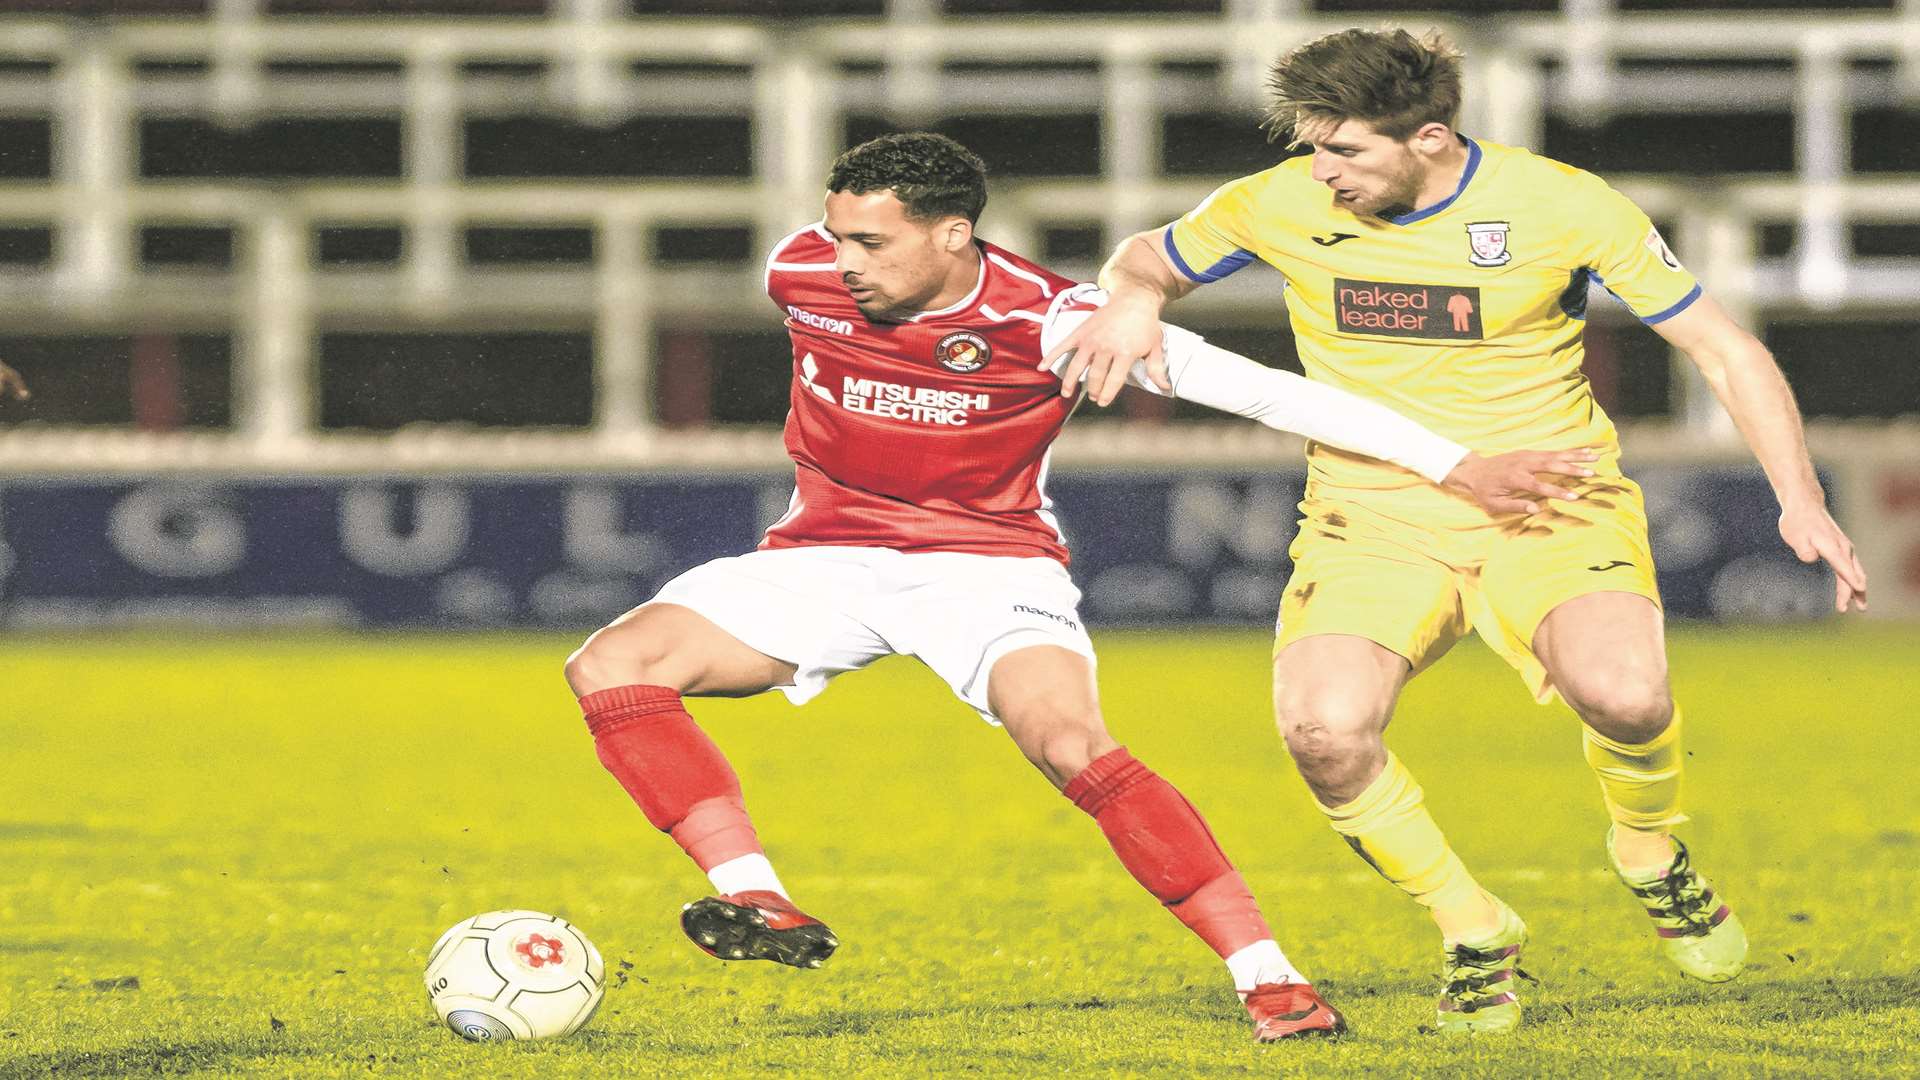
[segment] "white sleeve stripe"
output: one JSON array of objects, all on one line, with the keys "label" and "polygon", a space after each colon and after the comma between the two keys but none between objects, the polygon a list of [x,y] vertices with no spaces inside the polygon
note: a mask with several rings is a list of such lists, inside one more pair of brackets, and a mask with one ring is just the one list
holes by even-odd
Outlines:
[{"label": "white sleeve stripe", "polygon": [[777,262],[778,257],[794,240],[811,231],[816,233],[825,239],[831,240],[831,236],[823,231],[823,222],[816,222],[790,233],[773,245],[768,255],[763,276],[763,291],[770,293],[772,273],[776,270],[808,270],[817,268],[819,264],[790,264]]},{"label": "white sleeve stripe", "polygon": [[983,303],[978,310],[990,319],[997,321],[1005,321],[1013,319],[1023,319],[1043,324],[1047,321],[1045,316],[1028,311],[1017,309],[1002,313]]},{"label": "white sleeve stripe", "polygon": [[1082,301],[1098,306],[1103,306],[1107,298],[1105,293],[1095,283],[1079,283],[1063,291],[1051,301],[1046,316],[1047,320],[1057,316],[1067,304],[1076,301]]},{"label": "white sleeve stripe", "polygon": [[769,270],[808,272],[822,272],[836,269],[837,263],[794,263],[774,262],[769,264]]},{"label": "white sleeve stripe", "polygon": [[1053,291],[1045,279],[1038,275],[1015,266],[997,254],[989,253],[988,258],[997,265],[1017,276],[1033,282],[1039,286],[1044,297],[1053,297]]}]

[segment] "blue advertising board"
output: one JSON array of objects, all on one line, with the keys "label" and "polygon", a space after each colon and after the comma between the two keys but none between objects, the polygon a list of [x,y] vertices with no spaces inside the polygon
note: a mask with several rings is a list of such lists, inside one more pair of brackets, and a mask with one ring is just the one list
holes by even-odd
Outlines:
[{"label": "blue advertising board", "polygon": [[[227,627],[310,624],[371,627],[593,627],[646,599],[673,574],[706,560],[747,550],[788,504],[790,473],[630,475],[437,475],[268,478],[218,475],[15,479],[0,484],[0,626],[25,629],[179,621]],[[1072,572],[1086,594],[1083,614],[1092,625],[1272,622],[1287,572],[1304,475],[1300,470],[1062,472],[1048,483],[1076,556]],[[1757,466],[1662,466],[1635,473],[1647,491],[1660,584],[1671,615],[1748,620],[1809,616],[1824,610],[1832,593],[1824,569],[1801,566],[1778,540],[1771,492]]]}]

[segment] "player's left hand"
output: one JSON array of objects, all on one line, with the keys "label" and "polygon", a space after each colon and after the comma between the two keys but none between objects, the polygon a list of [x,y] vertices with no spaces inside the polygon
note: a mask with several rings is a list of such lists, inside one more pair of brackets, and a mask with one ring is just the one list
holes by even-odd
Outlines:
[{"label": "player's left hand", "polygon": [[0,363],[0,400],[9,397],[19,401],[25,401],[31,397],[31,393],[20,375],[4,363]]},{"label": "player's left hand", "polygon": [[1467,493],[1484,509],[1492,513],[1538,513],[1545,498],[1577,499],[1577,492],[1548,478],[1584,478],[1594,475],[1588,465],[1600,456],[1593,447],[1562,451],[1516,451],[1485,457],[1469,451],[1446,477],[1444,485]]},{"label": "player's left hand", "polygon": [[1145,359],[1148,377],[1165,392],[1171,393],[1172,388],[1163,351],[1163,338],[1156,308],[1117,297],[1089,315],[1084,322],[1043,357],[1038,369],[1050,370],[1064,358],[1068,362],[1060,372],[1062,397],[1078,394],[1084,381],[1087,395],[1096,405],[1109,406],[1125,385],[1136,360]]},{"label": "player's left hand", "polygon": [[1835,573],[1836,612],[1844,613],[1853,608],[1864,611],[1867,606],[1866,590],[1867,582],[1866,574],[1857,557],[1853,544],[1833,519],[1824,504],[1804,504],[1784,509],[1778,526],[1783,539],[1801,561],[1810,564],[1823,559]]}]

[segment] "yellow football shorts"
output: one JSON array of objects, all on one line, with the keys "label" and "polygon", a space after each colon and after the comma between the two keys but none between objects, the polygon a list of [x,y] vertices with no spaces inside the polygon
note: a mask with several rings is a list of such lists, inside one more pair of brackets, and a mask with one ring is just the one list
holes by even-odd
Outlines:
[{"label": "yellow football shorts", "polygon": [[1533,634],[1547,614],[1563,602],[1595,592],[1618,591],[1644,596],[1659,605],[1642,495],[1636,483],[1622,476],[1598,475],[1581,483],[1579,500],[1551,500],[1540,513],[1504,523],[1491,520],[1462,498],[1436,488],[1364,492],[1311,483],[1300,507],[1304,517],[1290,551],[1295,567],[1283,595],[1274,654],[1292,642],[1316,634],[1363,636],[1406,658],[1416,672],[1431,664],[1471,628],[1518,671],[1539,702],[1550,702],[1556,694],[1532,647]]}]

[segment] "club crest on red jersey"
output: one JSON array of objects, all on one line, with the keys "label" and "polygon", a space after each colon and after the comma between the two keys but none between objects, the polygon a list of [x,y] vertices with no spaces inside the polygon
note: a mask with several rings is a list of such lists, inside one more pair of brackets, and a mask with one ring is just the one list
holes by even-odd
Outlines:
[{"label": "club crest on red jersey", "polygon": [[1469,262],[1476,266],[1493,267],[1507,264],[1512,259],[1507,247],[1510,222],[1472,222],[1466,226],[1469,236],[1470,245]]},{"label": "club crest on red jersey", "polygon": [[955,372],[966,373],[975,372],[986,366],[991,357],[991,347],[983,337],[971,331],[960,331],[945,336],[936,344],[933,357],[944,367]]}]

